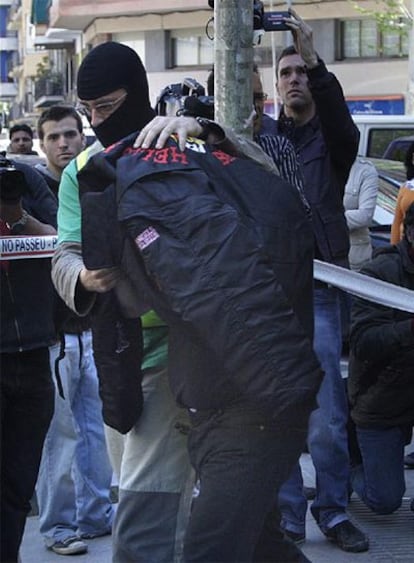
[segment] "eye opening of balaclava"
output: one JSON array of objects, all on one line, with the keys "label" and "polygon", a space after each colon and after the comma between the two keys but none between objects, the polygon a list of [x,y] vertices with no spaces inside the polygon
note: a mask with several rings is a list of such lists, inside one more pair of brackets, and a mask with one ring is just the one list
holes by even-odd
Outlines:
[{"label": "eye opening of balaclava", "polygon": [[77,78],[77,96],[82,100],[92,101],[124,87],[127,92],[127,96],[120,106],[107,118],[96,127],[92,127],[99,141],[106,147],[118,141],[124,137],[144,127],[156,114],[150,106],[148,83],[145,69],[137,53],[128,46],[115,42],[105,42],[94,48],[86,55],[79,68]]}]

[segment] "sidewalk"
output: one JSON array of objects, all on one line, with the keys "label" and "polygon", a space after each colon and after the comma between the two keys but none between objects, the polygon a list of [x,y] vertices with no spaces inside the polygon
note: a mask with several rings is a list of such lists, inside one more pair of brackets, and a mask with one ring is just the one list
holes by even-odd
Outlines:
[{"label": "sidewalk", "polygon": [[[376,516],[359,501],[354,495],[351,500],[349,508],[350,517],[370,536],[370,551],[361,554],[345,553],[326,540],[319,530],[309,512],[307,518],[307,540],[302,549],[309,559],[314,563],[414,563],[414,514],[409,508],[409,499],[414,497],[414,470],[406,470],[407,491],[401,508],[393,514],[386,516]],[[67,557],[57,555],[45,549],[43,542],[38,531],[38,517],[30,517],[27,523],[21,553],[22,563],[63,563]],[[83,555],[73,556],[69,559],[83,563],[111,563],[111,537],[107,536],[88,541],[89,552]],[[312,486],[314,479],[314,470],[308,454],[304,454],[301,459],[305,483]],[[413,444],[406,450],[411,452]]]}]

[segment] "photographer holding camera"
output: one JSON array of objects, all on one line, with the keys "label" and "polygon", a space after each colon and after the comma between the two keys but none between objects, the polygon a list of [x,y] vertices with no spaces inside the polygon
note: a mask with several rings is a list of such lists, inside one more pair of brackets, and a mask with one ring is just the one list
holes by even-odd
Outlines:
[{"label": "photographer holding camera", "polygon": [[[44,439],[53,413],[54,403],[54,389],[50,371],[48,346],[55,341],[53,314],[55,296],[50,275],[50,258],[8,260],[5,254],[0,261],[1,279],[1,319],[0,362],[1,440],[0,561],[16,562],[37,477]],[[28,166],[0,157],[0,226],[2,238],[27,235],[38,236],[55,234],[57,203],[40,175]]]}]

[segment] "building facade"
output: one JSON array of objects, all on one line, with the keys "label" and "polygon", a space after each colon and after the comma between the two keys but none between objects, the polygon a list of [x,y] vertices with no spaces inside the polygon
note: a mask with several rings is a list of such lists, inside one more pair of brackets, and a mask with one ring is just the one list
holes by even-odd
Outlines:
[{"label": "building facade", "polygon": [[[166,85],[180,82],[186,77],[194,78],[204,85],[214,57],[214,24],[211,20],[213,13],[205,0],[0,0],[0,6],[20,5],[20,11],[10,10],[6,33],[17,33],[19,56],[11,57],[14,66],[4,78],[12,78],[16,93],[12,104],[12,119],[17,120],[37,112],[43,107],[62,100],[73,102],[76,98],[76,70],[83,55],[92,47],[104,41],[115,40],[132,46],[143,60],[148,72],[151,98],[154,104],[159,93]],[[314,31],[315,44],[320,55],[340,80],[354,113],[409,113],[406,101],[408,89],[410,36],[401,34],[392,28],[383,30],[371,14],[356,9],[350,2],[341,0],[323,0],[318,2],[306,0],[296,7],[299,14],[309,22]],[[260,69],[265,90],[268,94],[267,111],[272,113],[278,101],[274,86],[274,56],[290,42],[290,32],[272,32],[264,35],[253,53]],[[266,11],[286,9],[286,4],[264,2]],[[378,10],[377,2],[361,0],[360,4],[366,10]],[[0,42],[4,30],[0,25]],[[24,62],[26,58],[34,60],[29,64]]]}]

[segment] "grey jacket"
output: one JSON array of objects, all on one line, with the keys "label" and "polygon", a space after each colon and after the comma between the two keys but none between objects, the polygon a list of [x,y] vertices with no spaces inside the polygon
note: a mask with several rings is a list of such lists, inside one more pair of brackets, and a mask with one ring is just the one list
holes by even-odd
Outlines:
[{"label": "grey jacket", "polygon": [[358,157],[354,163],[351,169],[348,181],[345,187],[345,192],[343,201],[345,210],[345,215],[350,234],[350,246],[349,259],[351,270],[359,271],[371,258],[372,254],[372,248],[369,230],[371,224],[375,209],[379,183],[379,177],[374,165],[369,160]]}]

